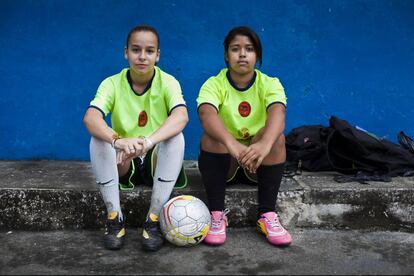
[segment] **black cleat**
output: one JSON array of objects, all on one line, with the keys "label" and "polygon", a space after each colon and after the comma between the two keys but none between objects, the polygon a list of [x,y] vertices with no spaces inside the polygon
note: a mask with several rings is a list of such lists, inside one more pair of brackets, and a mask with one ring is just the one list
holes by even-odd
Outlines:
[{"label": "black cleat", "polygon": [[143,226],[142,243],[142,248],[146,251],[153,251],[151,252],[157,251],[161,248],[164,242],[164,239],[162,234],[160,230],[160,224],[158,220],[158,216],[154,215],[155,214],[150,214],[149,218],[145,221]]},{"label": "black cleat", "polygon": [[119,219],[118,212],[114,211],[108,215],[108,218],[106,224],[106,229],[104,239],[104,245],[106,249],[115,250],[119,250],[122,246],[124,242],[125,232],[125,222],[123,221],[119,221]]}]

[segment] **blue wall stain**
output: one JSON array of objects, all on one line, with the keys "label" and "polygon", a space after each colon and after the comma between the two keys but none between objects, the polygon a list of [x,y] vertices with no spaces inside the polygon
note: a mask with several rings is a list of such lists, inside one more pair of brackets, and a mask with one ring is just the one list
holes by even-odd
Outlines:
[{"label": "blue wall stain", "polygon": [[395,141],[397,132],[401,130],[414,137],[414,85],[413,81],[414,63],[414,1],[408,0],[332,0],[303,0],[299,1],[263,0],[254,2],[245,0],[209,1],[139,1],[21,0],[17,1],[1,0],[0,5],[0,73],[1,90],[0,105],[0,159],[13,160],[34,159],[89,160],[89,135],[82,123],[83,116],[101,80],[128,66],[122,54],[127,33],[133,26],[144,23],[156,27],[161,37],[161,58],[159,65],[163,70],[173,75],[180,81],[188,106],[190,121],[184,132],[186,140],[185,159],[197,159],[199,142],[202,131],[197,117],[196,98],[200,87],[205,80],[225,66],[222,42],[228,31],[237,25],[247,25],[255,29],[261,38],[264,47],[262,72],[280,78],[288,97],[288,108],[285,133],[298,126],[306,124],[327,124],[330,116],[335,115],[382,137]]}]

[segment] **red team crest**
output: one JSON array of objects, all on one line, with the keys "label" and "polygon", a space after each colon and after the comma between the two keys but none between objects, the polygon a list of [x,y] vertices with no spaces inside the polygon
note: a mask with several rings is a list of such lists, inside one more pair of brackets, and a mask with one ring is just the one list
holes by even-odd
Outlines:
[{"label": "red team crest", "polygon": [[251,111],[251,107],[249,103],[245,101],[244,101],[240,103],[238,107],[239,114],[243,117],[245,117],[249,116],[249,115]]},{"label": "red team crest", "polygon": [[144,111],[143,111],[139,113],[138,122],[139,127],[143,127],[147,124],[148,118],[147,113]]}]

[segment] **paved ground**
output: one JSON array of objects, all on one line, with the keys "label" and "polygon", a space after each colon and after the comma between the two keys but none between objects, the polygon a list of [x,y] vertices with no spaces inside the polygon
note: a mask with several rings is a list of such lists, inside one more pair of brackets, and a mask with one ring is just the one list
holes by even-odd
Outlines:
[{"label": "paved ground", "polygon": [[350,230],[333,230],[299,229],[291,230],[295,241],[291,247],[279,248],[266,243],[263,237],[256,233],[254,228],[229,228],[227,244],[219,247],[211,247],[203,244],[190,248],[179,248],[167,243],[158,253],[145,253],[140,250],[140,239],[136,229],[128,229],[127,244],[122,250],[114,252],[106,250],[101,245],[101,231],[52,231],[48,232],[8,231],[0,230],[0,274],[182,274],[330,274],[377,274],[410,275],[414,274],[414,234],[403,232],[369,232]]}]

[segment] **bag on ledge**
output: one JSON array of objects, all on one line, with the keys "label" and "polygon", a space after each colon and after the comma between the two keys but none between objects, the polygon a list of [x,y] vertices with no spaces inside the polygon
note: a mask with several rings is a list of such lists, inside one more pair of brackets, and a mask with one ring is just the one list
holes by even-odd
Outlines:
[{"label": "bag on ledge", "polygon": [[[312,125],[299,127],[292,130],[286,137],[287,164],[294,164],[308,171],[337,171],[344,174],[364,175],[366,181],[371,174],[377,181],[379,176],[386,176],[390,177],[399,176],[409,176],[414,175],[414,154],[406,147],[402,147],[385,139],[380,139],[375,136],[363,130],[350,125],[347,121],[332,116],[329,121],[329,127],[324,127],[320,125]],[[405,135],[405,141],[410,142],[409,137]]]}]

